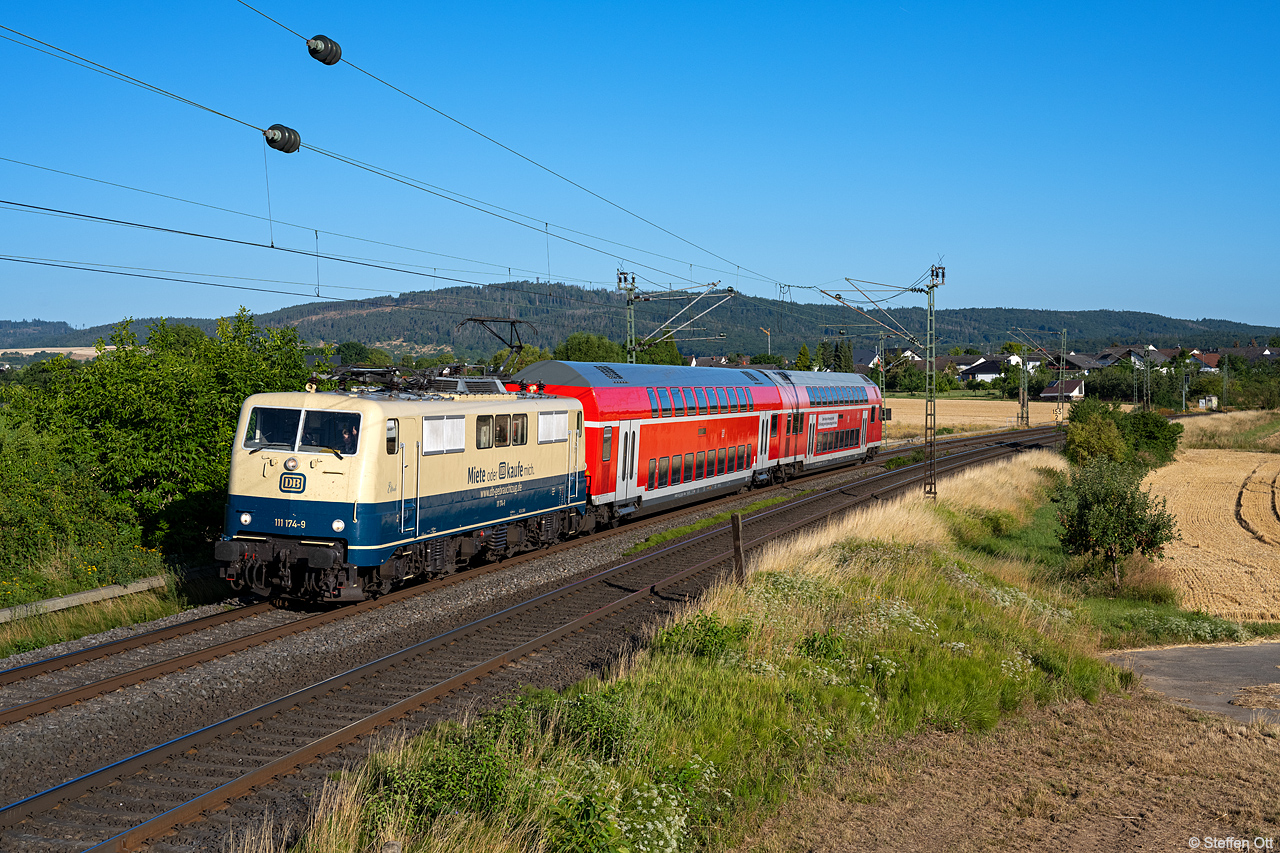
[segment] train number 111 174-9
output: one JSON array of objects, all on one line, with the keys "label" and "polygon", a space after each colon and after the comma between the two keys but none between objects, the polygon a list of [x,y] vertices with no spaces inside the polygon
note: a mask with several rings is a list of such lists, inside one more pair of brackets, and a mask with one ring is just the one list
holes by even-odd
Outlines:
[{"label": "train number 111 174-9", "polygon": [[274,520],[276,528],[288,528],[305,529],[306,524],[305,520],[287,519],[282,519],[278,518]]}]

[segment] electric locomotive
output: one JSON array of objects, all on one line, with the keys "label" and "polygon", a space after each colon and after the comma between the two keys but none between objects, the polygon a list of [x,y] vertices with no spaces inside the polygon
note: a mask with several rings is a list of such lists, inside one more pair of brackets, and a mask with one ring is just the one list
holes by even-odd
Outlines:
[{"label": "electric locomotive", "polygon": [[390,590],[395,583],[412,576],[448,574],[476,559],[494,560],[544,545],[584,528],[586,498],[582,409],[575,399],[508,391],[493,379],[457,379],[453,392],[413,392],[377,390],[256,394],[244,402],[232,454],[224,533],[214,548],[221,575],[236,589],[248,589],[264,597],[279,595],[330,601],[352,601]]}]

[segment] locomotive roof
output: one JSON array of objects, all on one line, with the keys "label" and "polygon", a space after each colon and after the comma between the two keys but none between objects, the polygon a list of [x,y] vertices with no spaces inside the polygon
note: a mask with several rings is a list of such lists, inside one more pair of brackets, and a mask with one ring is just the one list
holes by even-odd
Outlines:
[{"label": "locomotive roof", "polygon": [[798,385],[869,385],[873,383],[861,374],[761,370],[749,367],[735,368],[555,361],[547,360],[533,363],[516,374],[514,380],[541,384],[573,387],[658,386],[731,385],[738,386],[784,384],[788,382]]}]

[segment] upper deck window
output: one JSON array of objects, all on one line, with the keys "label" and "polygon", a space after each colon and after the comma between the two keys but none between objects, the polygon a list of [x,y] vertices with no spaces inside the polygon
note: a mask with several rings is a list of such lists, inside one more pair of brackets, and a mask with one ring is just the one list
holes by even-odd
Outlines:
[{"label": "upper deck window", "polygon": [[729,411],[727,400],[724,388],[720,387],[715,389],[717,398],[719,402],[720,412],[725,413]]},{"label": "upper deck window", "polygon": [[697,410],[699,415],[703,415],[707,414],[707,398],[703,388],[696,388],[694,391],[697,401]]},{"label": "upper deck window", "polygon": [[692,388],[683,388],[683,394],[686,406],[686,415],[693,416],[697,411],[697,405],[695,395]]},{"label": "upper deck window", "polygon": [[354,412],[323,410],[310,411],[270,407],[254,407],[250,414],[243,442],[244,447],[251,450],[275,449],[293,452],[355,454],[358,450],[362,415]]},{"label": "upper deck window", "polygon": [[653,388],[648,388],[647,391],[651,407],[651,417],[656,418],[660,417],[658,399]]},{"label": "upper deck window", "polygon": [[672,405],[669,393],[666,388],[658,388],[657,393],[660,403],[661,417],[672,417]]}]

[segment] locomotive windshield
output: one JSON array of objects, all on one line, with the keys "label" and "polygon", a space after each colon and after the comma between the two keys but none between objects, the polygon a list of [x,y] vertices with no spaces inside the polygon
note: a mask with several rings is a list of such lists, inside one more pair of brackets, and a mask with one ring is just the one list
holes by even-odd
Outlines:
[{"label": "locomotive windshield", "polygon": [[342,455],[351,455],[357,452],[359,444],[361,417],[358,413],[322,410],[310,411],[269,407],[254,407],[250,414],[243,443],[244,447],[251,450],[276,449],[294,452],[336,452]]}]

